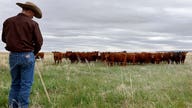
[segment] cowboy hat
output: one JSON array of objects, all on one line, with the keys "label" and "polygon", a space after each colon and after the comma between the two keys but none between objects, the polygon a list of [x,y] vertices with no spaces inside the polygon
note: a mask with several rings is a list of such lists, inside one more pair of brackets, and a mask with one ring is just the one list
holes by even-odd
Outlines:
[{"label": "cowboy hat", "polygon": [[39,7],[37,7],[34,3],[30,2],[27,2],[23,3],[17,3],[15,4],[22,8],[26,8],[32,10],[35,14],[33,15],[37,18],[42,18],[42,13]]}]

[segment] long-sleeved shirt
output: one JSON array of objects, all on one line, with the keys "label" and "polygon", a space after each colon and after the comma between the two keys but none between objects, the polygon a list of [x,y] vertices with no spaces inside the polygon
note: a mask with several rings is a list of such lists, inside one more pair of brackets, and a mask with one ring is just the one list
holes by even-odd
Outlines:
[{"label": "long-sleeved shirt", "polygon": [[2,37],[2,41],[7,44],[6,45],[5,49],[9,51],[16,52],[27,52],[34,51],[34,54],[37,54],[40,50],[43,43],[43,40],[40,29],[39,28],[38,23],[33,20],[29,17],[22,13],[19,13],[19,14],[13,17],[7,19],[3,24]]}]

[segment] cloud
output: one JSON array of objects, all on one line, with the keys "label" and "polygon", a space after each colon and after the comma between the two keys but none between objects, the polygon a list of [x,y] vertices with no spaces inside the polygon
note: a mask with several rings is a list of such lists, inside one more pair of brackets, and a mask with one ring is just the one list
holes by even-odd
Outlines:
[{"label": "cloud", "polygon": [[[34,0],[35,3],[42,9],[43,13],[43,19],[35,19],[39,24],[43,34],[44,40],[43,50],[47,50],[49,51],[57,49],[58,50],[102,50],[100,51],[109,50],[118,50],[139,51],[145,50],[154,51],[152,50],[190,49],[192,37],[191,35],[192,33],[192,7],[191,9],[192,1],[190,0],[133,0],[123,0],[119,1],[115,0],[72,0],[68,1],[58,0],[57,1],[49,0],[44,1]],[[1,8],[0,13],[0,21],[2,22],[7,17],[13,15],[20,11],[20,8],[14,4],[11,0],[4,1],[0,1]]]}]

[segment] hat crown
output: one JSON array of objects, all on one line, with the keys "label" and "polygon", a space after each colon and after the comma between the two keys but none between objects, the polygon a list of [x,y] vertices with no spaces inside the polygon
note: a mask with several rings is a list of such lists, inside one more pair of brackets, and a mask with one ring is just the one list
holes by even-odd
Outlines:
[{"label": "hat crown", "polygon": [[26,5],[36,6],[37,7],[34,3],[30,2],[25,2]]},{"label": "hat crown", "polygon": [[35,15],[33,15],[37,18],[41,18],[42,17],[42,13],[39,7],[34,4],[35,3],[30,2],[27,2],[23,3],[15,3],[22,8],[28,8],[32,10],[33,12],[34,10]]}]

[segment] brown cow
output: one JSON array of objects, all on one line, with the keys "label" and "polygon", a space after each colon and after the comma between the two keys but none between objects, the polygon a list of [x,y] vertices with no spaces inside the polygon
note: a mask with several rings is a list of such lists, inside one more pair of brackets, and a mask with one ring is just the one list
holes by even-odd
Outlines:
[{"label": "brown cow", "polygon": [[44,52],[40,52],[35,55],[35,59],[42,59],[43,61],[44,57]]},{"label": "brown cow", "polygon": [[91,52],[77,52],[67,51],[65,54],[65,58],[70,58],[68,59],[72,62],[71,63],[77,62],[75,63],[79,62],[83,63],[87,62],[96,61],[98,57],[98,52],[97,51]]},{"label": "brown cow", "polygon": [[75,63],[76,62],[77,64],[78,58],[76,52],[68,51],[65,53],[65,58],[67,58],[72,62],[70,63]]},{"label": "brown cow", "polygon": [[159,52],[155,52],[157,53],[152,53],[152,63],[154,64],[158,64],[162,62],[163,60],[163,53]]},{"label": "brown cow", "polygon": [[95,61],[99,58],[99,52],[97,51],[93,51],[95,52],[87,52],[87,58],[86,58],[88,62]]},{"label": "brown cow", "polygon": [[106,62],[106,57],[105,56],[111,52],[100,52],[98,58],[100,61],[105,62]]},{"label": "brown cow", "polygon": [[184,51],[180,52],[172,52],[171,57],[171,62],[172,64],[176,63],[177,64],[181,64],[182,63],[183,64],[185,60],[187,52],[182,52]]},{"label": "brown cow", "polygon": [[134,64],[136,63],[136,57],[135,59],[136,53],[127,53],[127,63]]},{"label": "brown cow", "polygon": [[54,58],[55,64],[57,64],[62,63],[62,59],[64,56],[65,55],[61,52],[58,52],[54,51],[53,53],[52,51]]},{"label": "brown cow", "polygon": [[166,52],[162,53],[163,58],[162,59],[163,62],[170,64],[171,58],[171,52]]},{"label": "brown cow", "polygon": [[140,53],[136,53],[135,57],[135,61],[139,64],[150,63],[151,59],[151,53],[146,52],[142,52]]},{"label": "brown cow", "polygon": [[181,52],[171,52],[171,63],[174,64],[175,63],[176,64],[180,64],[181,62],[181,57],[182,59]]},{"label": "brown cow", "polygon": [[115,63],[119,65],[125,66],[127,63],[127,54],[123,52],[111,52],[113,53],[109,53],[105,54],[106,61],[108,65],[113,66]]},{"label": "brown cow", "polygon": [[78,58],[80,59],[82,63],[94,61],[96,61],[98,57],[98,52],[96,51],[94,52],[81,52],[77,53]]}]

